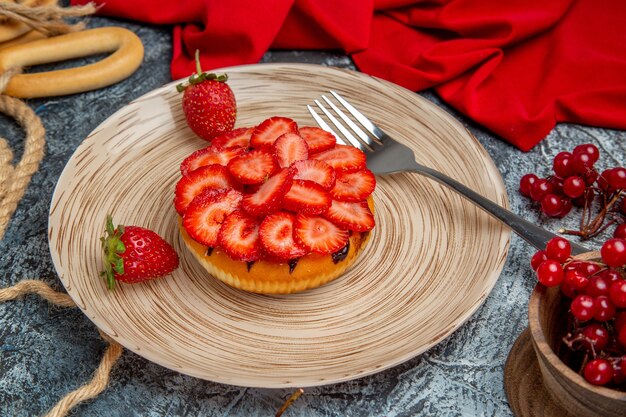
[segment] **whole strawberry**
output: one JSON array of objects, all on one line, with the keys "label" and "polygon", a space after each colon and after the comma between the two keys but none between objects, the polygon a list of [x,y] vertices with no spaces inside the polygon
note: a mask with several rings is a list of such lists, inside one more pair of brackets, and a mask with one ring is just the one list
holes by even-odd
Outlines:
[{"label": "whole strawberry", "polygon": [[201,138],[208,141],[217,136],[233,129],[236,119],[236,100],[233,92],[226,82],[228,78],[226,74],[219,75],[202,72],[199,59],[199,51],[196,51],[196,67],[197,73],[191,76],[187,85],[179,84],[176,89],[183,94],[182,106],[189,127]]},{"label": "whole strawberry", "polygon": [[100,273],[106,280],[108,289],[113,289],[116,280],[128,283],[139,283],[169,274],[179,266],[179,257],[170,244],[153,231],[137,226],[122,226],[114,227],[112,217],[107,217],[105,236],[101,238],[104,255],[104,270]]}]

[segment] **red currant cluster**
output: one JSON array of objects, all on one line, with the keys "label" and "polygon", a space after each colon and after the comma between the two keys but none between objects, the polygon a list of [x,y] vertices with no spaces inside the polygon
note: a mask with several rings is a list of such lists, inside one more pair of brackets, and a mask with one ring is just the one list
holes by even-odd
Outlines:
[{"label": "red currant cluster", "polygon": [[[553,160],[553,168],[554,174],[542,179],[532,173],[524,175],[521,179],[519,189],[520,193],[540,205],[541,211],[548,216],[552,217],[561,218],[568,214],[574,205],[583,208],[580,230],[560,230],[561,233],[577,235],[584,239],[588,239],[596,236],[612,224],[621,222],[619,236],[626,237],[626,226],[623,226],[626,213],[626,198],[621,198],[626,186],[626,168],[618,167],[607,169],[599,173],[595,166],[600,157],[599,149],[594,144],[585,144],[574,147],[573,152],[559,152]],[[592,205],[595,200],[599,205],[596,215],[592,219]],[[609,222],[604,222],[609,216]]]},{"label": "red currant cluster", "polygon": [[610,238],[602,246],[600,252],[601,259],[584,261],[572,258],[570,244],[565,238],[555,237],[547,244],[546,249],[535,253],[531,260],[531,266],[535,270],[539,282],[546,286],[559,286],[562,293],[571,300],[568,316],[569,320],[567,334],[564,338],[564,342],[572,351],[580,353],[577,363],[569,362],[570,367],[578,368],[587,381],[595,385],[604,385],[611,384],[621,389],[626,382],[626,274],[624,270],[626,263],[626,240],[622,238]]}]

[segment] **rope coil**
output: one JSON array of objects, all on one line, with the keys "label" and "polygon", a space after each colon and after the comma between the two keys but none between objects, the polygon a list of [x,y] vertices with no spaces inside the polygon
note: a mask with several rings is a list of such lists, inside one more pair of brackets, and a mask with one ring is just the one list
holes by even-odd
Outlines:
[{"label": "rope coil", "polygon": [[[23,155],[17,165],[13,165],[14,155],[7,141],[0,137],[0,240],[4,237],[9,221],[23,196],[33,175],[37,172],[44,156],[45,140],[45,129],[40,119],[32,109],[23,101],[3,94],[10,79],[21,72],[21,68],[12,68],[0,74],[0,112],[14,118],[26,133]],[[62,20],[67,17],[82,16],[94,13],[96,8],[92,5],[68,8],[61,8],[55,5],[32,7],[27,5],[8,2],[0,2],[0,18],[26,24],[30,28],[48,35],[61,34],[84,29],[84,22],[69,25]],[[100,333],[108,344],[101,361],[91,381],[64,396],[46,415],[46,417],[65,417],[72,408],[83,401],[93,398],[102,392],[108,384],[111,368],[120,357],[123,351],[122,346],[104,334]],[[77,307],[68,294],[55,291],[47,284],[39,280],[22,280],[13,286],[0,289],[0,302],[16,299],[28,294],[37,294],[51,303],[61,307]]]},{"label": "rope coil", "polygon": [[[20,100],[6,95],[0,94],[0,111],[14,118],[24,130],[26,134],[24,152],[22,157],[16,166],[12,166],[13,154],[5,138],[0,138],[0,240],[4,237],[9,221],[23,196],[33,174],[37,172],[44,155],[45,141],[45,129],[40,119],[30,107]],[[0,92],[4,91],[11,77],[21,71],[18,67],[0,74]]]}]

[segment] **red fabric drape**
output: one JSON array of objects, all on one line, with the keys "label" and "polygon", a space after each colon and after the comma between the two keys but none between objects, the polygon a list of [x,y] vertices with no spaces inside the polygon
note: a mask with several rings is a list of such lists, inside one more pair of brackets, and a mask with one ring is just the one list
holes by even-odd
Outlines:
[{"label": "red fabric drape", "polygon": [[[264,1],[182,0],[104,0],[99,13],[152,23],[174,25],[172,75],[174,79],[186,77],[194,71],[193,52],[199,48],[203,68],[213,68],[257,62],[269,48],[310,49],[340,49],[351,55],[359,70],[391,81],[415,91],[433,87],[448,104],[521,149],[528,150],[544,138],[557,122],[570,122],[626,130],[626,2],[622,0],[550,0],[477,1],[463,0],[270,0]],[[72,4],[83,4],[86,0],[74,0]]]}]

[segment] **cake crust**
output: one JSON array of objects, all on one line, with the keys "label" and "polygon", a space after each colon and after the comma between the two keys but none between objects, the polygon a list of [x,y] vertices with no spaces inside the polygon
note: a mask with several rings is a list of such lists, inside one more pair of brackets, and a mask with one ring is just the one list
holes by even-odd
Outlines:
[{"label": "cake crust", "polygon": [[300,258],[291,272],[289,263],[279,263],[262,260],[250,264],[232,259],[218,246],[208,253],[209,248],[197,242],[190,237],[182,225],[182,220],[179,216],[179,229],[184,242],[195,258],[210,274],[229,285],[239,289],[251,292],[267,294],[286,294],[298,292],[318,287],[339,277],[354,263],[364,248],[370,236],[370,232],[353,232],[349,239],[349,245],[347,253],[344,259],[334,262],[332,255],[311,253]]}]

